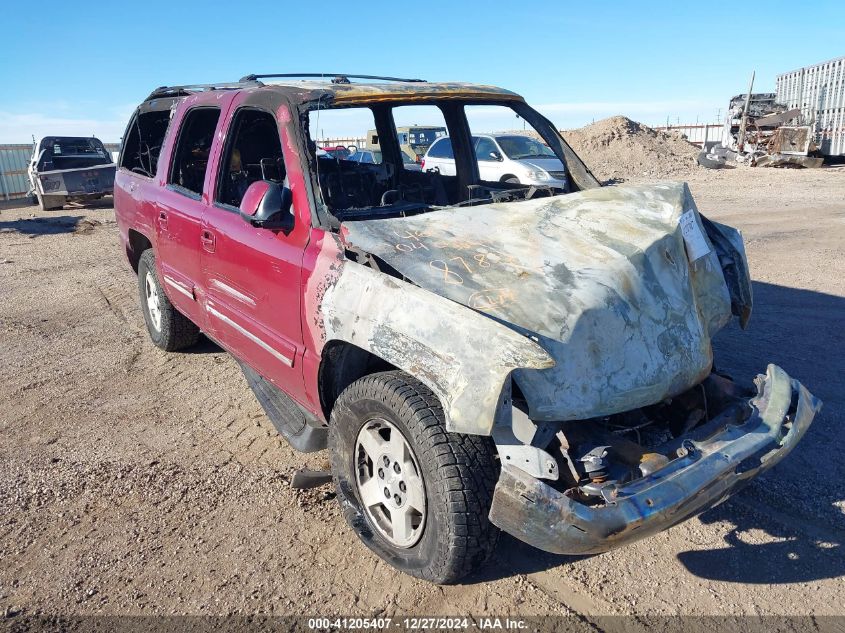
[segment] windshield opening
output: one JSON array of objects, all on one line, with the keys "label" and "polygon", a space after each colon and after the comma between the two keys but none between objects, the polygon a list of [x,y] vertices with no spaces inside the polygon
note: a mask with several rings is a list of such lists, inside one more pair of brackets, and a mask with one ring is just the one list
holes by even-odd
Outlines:
[{"label": "windshield opening", "polygon": [[[564,162],[533,128],[515,133],[514,121],[527,128],[510,106],[449,101],[426,104],[392,104],[312,109],[307,117],[314,179],[321,198],[330,214],[341,221],[410,215],[451,206],[487,204],[500,201],[518,201],[540,196],[558,195],[567,192]],[[475,133],[479,109],[483,109],[484,133]],[[490,116],[491,107],[503,111],[504,117]],[[347,152],[330,151],[339,146],[351,149]],[[519,167],[522,159],[538,161]],[[544,136],[558,133],[550,128]],[[461,108],[466,111],[466,120],[461,115]],[[470,130],[462,124],[468,120]]]}]

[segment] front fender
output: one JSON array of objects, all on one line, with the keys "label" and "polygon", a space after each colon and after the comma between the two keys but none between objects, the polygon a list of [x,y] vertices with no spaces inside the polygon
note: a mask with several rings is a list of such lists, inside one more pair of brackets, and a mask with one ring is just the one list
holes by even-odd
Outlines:
[{"label": "front fender", "polygon": [[345,260],[335,281],[326,289],[319,307],[327,341],[338,340],[349,342],[372,353],[421,380],[438,396],[443,406],[448,431],[490,436],[498,403],[505,381],[513,370],[519,368],[543,369],[554,366],[554,361],[538,343],[490,318],[445,298],[357,263]]}]

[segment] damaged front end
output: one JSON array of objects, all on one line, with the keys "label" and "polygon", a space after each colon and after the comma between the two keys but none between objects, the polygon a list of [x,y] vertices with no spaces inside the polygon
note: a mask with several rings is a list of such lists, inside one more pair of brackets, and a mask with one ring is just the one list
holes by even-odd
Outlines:
[{"label": "damaged front end", "polygon": [[489,515],[492,522],[515,537],[546,551],[563,554],[595,554],[659,532],[725,500],[751,478],[772,467],[794,448],[820,409],[822,403],[803,386],[775,365],[769,365],[766,374],[756,378],[756,394],[741,393],[734,383],[716,374],[670,403],[620,416],[561,427],[547,455],[558,465],[559,477],[547,483],[505,457]]},{"label": "damaged front end", "polygon": [[[700,215],[686,184],[597,188],[543,199],[437,211],[405,218],[343,223],[343,241],[402,282],[403,296],[390,313],[410,319],[399,332],[437,332],[426,340],[426,349],[444,346],[452,360],[426,375],[447,409],[447,428],[452,432],[492,435],[503,465],[490,514],[491,522],[515,536],[546,551],[571,554],[597,553],[667,528],[720,502],[744,482],[779,461],[803,435],[822,403],[774,364],[757,381],[757,389],[743,389],[713,369],[712,336],[735,316],[745,328],[752,309],[751,282],[740,232]],[[521,353],[545,351],[548,362],[513,359],[508,365],[496,359],[500,329],[479,336],[482,321],[522,337],[508,342]],[[427,325],[428,313],[450,315],[437,329]],[[437,300],[409,301],[406,286]],[[469,316],[486,318],[469,328]],[[450,312],[439,305],[443,298],[451,300]]]}]

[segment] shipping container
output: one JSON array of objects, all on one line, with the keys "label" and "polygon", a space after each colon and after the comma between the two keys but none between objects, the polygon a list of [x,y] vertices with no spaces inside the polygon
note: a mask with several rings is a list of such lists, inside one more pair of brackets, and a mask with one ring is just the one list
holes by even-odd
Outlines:
[{"label": "shipping container", "polygon": [[790,108],[801,108],[802,123],[810,126],[813,133],[813,140],[825,156],[845,156],[845,56],[836,59],[791,71],[777,76],[776,102]]}]

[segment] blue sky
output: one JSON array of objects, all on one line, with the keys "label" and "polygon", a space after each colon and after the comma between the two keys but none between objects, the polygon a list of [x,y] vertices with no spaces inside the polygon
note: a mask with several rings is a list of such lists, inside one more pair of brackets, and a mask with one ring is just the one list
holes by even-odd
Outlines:
[{"label": "blue sky", "polygon": [[751,70],[757,70],[756,91],[774,91],[776,74],[845,54],[845,0],[817,0],[808,4],[777,0],[761,3],[721,2],[483,2],[283,2],[143,1],[102,2],[41,0],[35,10],[20,11],[3,30],[0,47],[0,143],[28,142],[33,134],[96,134],[105,141],[117,141],[134,107],[157,85],[232,80],[250,72],[339,71],[490,83],[515,90],[562,128],[573,127],[619,113],[649,123],[712,121],[733,95],[745,91]]}]

